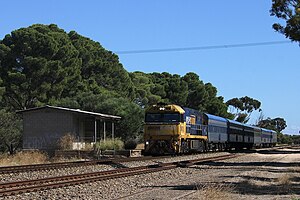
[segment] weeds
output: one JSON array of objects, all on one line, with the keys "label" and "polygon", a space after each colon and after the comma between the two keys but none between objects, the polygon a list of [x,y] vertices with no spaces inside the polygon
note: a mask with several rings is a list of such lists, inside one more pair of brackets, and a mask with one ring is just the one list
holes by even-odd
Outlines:
[{"label": "weeds", "polygon": [[227,200],[231,200],[232,198],[232,194],[233,188],[231,185],[217,184],[209,184],[198,187],[197,187],[200,200],[220,200],[218,199]]},{"label": "weeds", "polygon": [[66,134],[59,139],[58,145],[60,149],[65,150],[72,150],[73,148],[73,144],[76,140],[74,136],[75,135],[70,134],[72,133],[68,133]]},{"label": "weeds", "polygon": [[101,141],[96,143],[96,149],[98,149],[102,151],[109,150],[114,150],[112,149],[119,150],[124,148],[124,142],[122,140],[118,139],[112,140],[113,139],[108,139],[105,141]]},{"label": "weeds", "polygon": [[290,185],[291,183],[291,179],[290,181],[291,177],[291,176],[287,174],[284,174],[277,179],[277,180],[280,185]]},{"label": "weeds", "polygon": [[4,154],[0,156],[0,165],[3,166],[22,165],[35,164],[39,164],[48,162],[49,158],[48,158],[47,154],[44,153],[39,151],[26,151],[24,152],[19,152],[13,155],[6,155]]},{"label": "weeds", "polygon": [[282,193],[290,193],[291,191],[291,175],[287,174],[284,174],[280,176],[277,180],[278,183],[280,187],[280,190],[278,190]]}]

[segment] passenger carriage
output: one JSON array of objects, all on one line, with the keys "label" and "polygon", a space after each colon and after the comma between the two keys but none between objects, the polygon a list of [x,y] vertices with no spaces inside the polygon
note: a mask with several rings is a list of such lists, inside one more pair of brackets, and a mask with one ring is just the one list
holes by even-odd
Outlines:
[{"label": "passenger carriage", "polygon": [[271,147],[272,145],[271,146],[272,140],[272,131],[264,128],[261,128],[262,134],[261,132],[262,147]]},{"label": "passenger carriage", "polygon": [[244,147],[244,125],[241,123],[233,120],[229,120],[228,118],[227,126],[228,140],[229,144],[229,148],[231,148],[240,149]]},{"label": "passenger carriage", "polygon": [[208,145],[208,149],[217,150],[215,149],[222,150],[228,148],[228,143],[227,124],[227,120],[224,118],[217,116],[205,113],[203,114],[204,118],[204,124],[207,125]]}]

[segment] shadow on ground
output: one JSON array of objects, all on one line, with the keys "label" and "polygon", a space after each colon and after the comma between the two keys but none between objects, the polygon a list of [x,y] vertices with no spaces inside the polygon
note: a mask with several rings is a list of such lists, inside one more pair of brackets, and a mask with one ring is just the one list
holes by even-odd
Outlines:
[{"label": "shadow on ground", "polygon": [[234,153],[250,153],[267,154],[271,154],[269,155],[274,154],[300,154],[300,149],[290,149],[292,150],[284,149],[261,149],[263,150],[258,149],[254,149],[248,150],[244,149],[242,150],[238,150],[240,151],[231,150],[227,152]]},{"label": "shadow on ground", "polygon": [[236,162],[224,162],[218,161],[216,162],[210,162],[199,164],[202,165],[215,166],[219,166],[240,167],[238,166],[245,167],[259,167],[263,166],[272,167],[300,167],[300,162],[264,162],[240,162],[242,163]]},{"label": "shadow on ground", "polygon": [[[296,195],[300,195],[300,186],[299,184],[277,185],[273,183],[274,184],[264,185],[257,185],[253,184],[248,180],[247,180],[235,183],[227,182],[205,182],[197,184],[185,185],[180,184],[176,185],[165,185],[159,186],[161,185],[151,186],[146,186],[144,187],[155,188],[166,188],[170,190],[178,190],[187,191],[196,190],[200,188],[206,188],[209,186],[219,188],[220,184],[231,189],[228,190],[233,193],[241,194],[246,195],[292,195],[290,194]],[[248,177],[248,178],[252,179],[256,179],[258,178],[252,177]],[[269,182],[272,180],[265,180]]]},{"label": "shadow on ground", "polygon": [[[281,162],[221,162],[210,162],[197,166],[192,166],[189,168],[200,169],[204,169],[200,166],[206,165],[211,166],[215,166],[211,169],[230,170],[236,170],[236,175],[223,176],[219,176],[215,177],[217,180],[221,180],[221,182],[201,182],[197,185],[193,184],[189,185],[179,184],[181,183],[161,186],[150,186],[148,187],[163,188],[167,188],[171,190],[197,190],[197,188],[204,188],[210,185],[214,186],[220,185],[229,186],[231,192],[240,194],[249,195],[300,195],[300,180],[299,169],[300,163],[298,162],[285,163]],[[239,172],[246,172],[249,171],[258,171],[259,176],[244,175],[244,174]],[[278,178],[269,178],[266,173],[276,173]],[[284,177],[286,174],[288,177],[286,181],[280,181],[280,177]],[[211,173],[208,168],[207,173]],[[266,168],[262,168],[262,166],[267,166]]]}]

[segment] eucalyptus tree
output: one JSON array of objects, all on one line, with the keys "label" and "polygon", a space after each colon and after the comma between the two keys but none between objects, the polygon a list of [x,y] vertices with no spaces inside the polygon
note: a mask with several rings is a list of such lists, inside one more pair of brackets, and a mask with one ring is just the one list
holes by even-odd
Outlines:
[{"label": "eucalyptus tree", "polygon": [[283,34],[288,38],[293,41],[297,41],[300,45],[300,1],[298,0],[272,0],[272,7],[270,11],[271,15],[276,17],[284,21],[285,21],[285,25],[283,25],[279,23],[274,23],[273,25],[273,29],[278,32]]},{"label": "eucalyptus tree", "polygon": [[286,122],[284,118],[282,118],[278,117],[273,119],[269,118],[260,120],[257,125],[258,126],[262,128],[270,129],[278,132],[278,133],[285,129],[287,126]]},{"label": "eucalyptus tree", "polygon": [[259,112],[261,111],[260,106],[261,106],[261,102],[257,100],[247,96],[239,98],[233,98],[227,101],[226,103],[229,108],[232,108],[236,111],[233,111],[234,116],[234,120],[241,122],[246,123],[249,121],[251,114],[254,110],[258,110]]}]

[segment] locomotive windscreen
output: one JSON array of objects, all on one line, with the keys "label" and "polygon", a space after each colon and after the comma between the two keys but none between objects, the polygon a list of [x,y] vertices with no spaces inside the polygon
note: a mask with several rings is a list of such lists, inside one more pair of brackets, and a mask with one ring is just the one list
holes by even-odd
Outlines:
[{"label": "locomotive windscreen", "polygon": [[181,122],[183,117],[179,114],[181,113],[146,113],[145,122],[167,122],[172,123],[177,122]]}]

